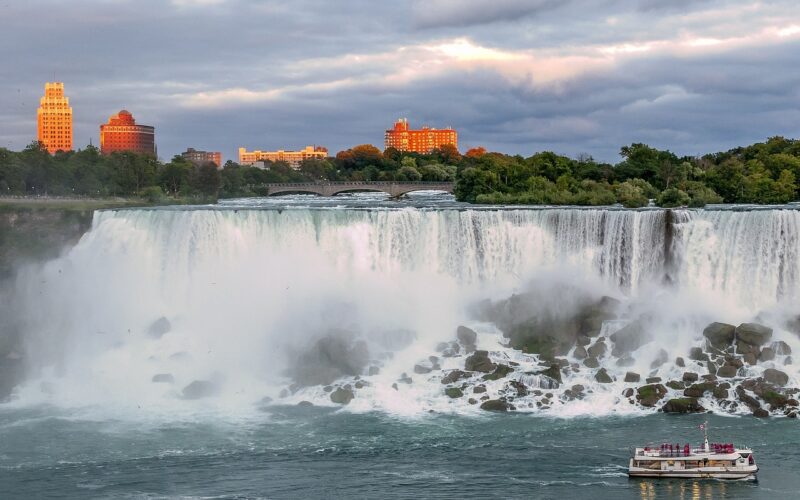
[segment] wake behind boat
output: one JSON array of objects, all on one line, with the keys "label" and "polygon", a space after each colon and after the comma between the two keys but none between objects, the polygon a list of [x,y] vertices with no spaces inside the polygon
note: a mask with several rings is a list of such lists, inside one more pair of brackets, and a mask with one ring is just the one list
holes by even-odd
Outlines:
[{"label": "wake behind boat", "polygon": [[629,463],[628,477],[660,478],[756,480],[758,469],[752,450],[748,448],[737,448],[732,443],[718,444],[709,444],[707,433],[707,422],[700,427],[704,432],[704,441],[702,446],[693,449],[688,443],[682,446],[677,444],[663,444],[658,447],[635,448]]}]

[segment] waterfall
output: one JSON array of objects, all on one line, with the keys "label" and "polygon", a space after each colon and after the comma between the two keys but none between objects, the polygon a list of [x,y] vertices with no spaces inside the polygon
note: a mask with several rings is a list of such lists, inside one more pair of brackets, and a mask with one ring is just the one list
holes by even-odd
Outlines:
[{"label": "waterfall", "polygon": [[[469,321],[471,307],[477,300],[505,298],[532,283],[545,289],[564,282],[598,296],[611,295],[667,318],[664,329],[685,329],[658,344],[669,347],[699,337],[702,321],[743,321],[767,310],[790,309],[800,293],[800,210],[690,211],[583,209],[407,210],[321,209],[253,210],[217,209],[145,209],[96,212],[91,231],[63,257],[19,273],[17,285],[18,312],[25,326],[31,380],[47,381],[28,388],[28,396],[44,387],[67,403],[137,400],[153,405],[181,395],[176,388],[153,389],[152,376],[167,372],[183,385],[195,379],[219,379],[249,401],[287,386],[286,371],[309,344],[333,330],[364,341],[374,353],[398,343],[409,346],[382,359],[387,373],[396,365],[394,377],[431,353],[436,343],[451,340],[456,325]],[[146,335],[149,324],[161,317],[169,318],[173,331],[157,340]],[[399,342],[397,332],[410,332],[408,342]]]}]

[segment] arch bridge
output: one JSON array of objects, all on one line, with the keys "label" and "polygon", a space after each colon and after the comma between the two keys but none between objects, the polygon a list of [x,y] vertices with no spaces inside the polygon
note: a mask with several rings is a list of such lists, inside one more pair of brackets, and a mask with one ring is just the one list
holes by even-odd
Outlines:
[{"label": "arch bridge", "polygon": [[404,182],[354,181],[351,182],[290,183],[276,183],[264,184],[267,196],[283,194],[296,194],[301,193],[314,194],[322,196],[334,196],[341,193],[352,192],[384,192],[393,197],[399,197],[409,192],[427,190],[434,190],[452,193],[454,188],[455,182]]}]

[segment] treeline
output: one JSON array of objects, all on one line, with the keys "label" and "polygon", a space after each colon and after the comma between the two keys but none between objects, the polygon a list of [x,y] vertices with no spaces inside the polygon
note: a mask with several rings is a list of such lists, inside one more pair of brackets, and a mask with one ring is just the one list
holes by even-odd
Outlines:
[{"label": "treeline", "polygon": [[655,149],[645,144],[634,144],[620,148],[621,161],[615,165],[595,162],[590,156],[574,159],[548,152],[538,153],[528,158],[491,153],[477,155],[466,153],[470,161],[459,166],[455,196],[460,200],[477,203],[498,204],[607,205],[618,203],[630,208],[646,206],[651,198],[657,205],[665,207],[687,206],[700,207],[710,203],[735,203],[780,204],[797,200],[800,175],[800,141],[774,137],[763,143],[699,157],[680,157],[669,151]]},{"label": "treeline", "polygon": [[471,149],[462,156],[453,146],[445,146],[426,155],[401,152],[392,148],[382,151],[371,145],[360,145],[340,152],[333,158],[304,161],[297,169],[284,162],[267,163],[263,169],[228,161],[221,170],[211,163],[196,165],[178,156],[166,164],[151,157],[127,152],[102,155],[94,146],[73,152],[49,154],[36,141],[18,153],[0,148],[0,194],[35,195],[142,196],[155,202],[167,196],[177,199],[258,196],[266,194],[266,184],[290,182],[380,181],[456,181],[455,195],[459,201],[493,204],[611,205],[618,203],[630,208],[646,206],[652,198],[660,206],[703,206],[710,203],[738,203],[779,204],[797,200],[800,176],[800,141],[774,137],[765,142],[699,157],[682,156],[640,143],[622,147],[620,153],[622,160],[614,165],[583,156],[575,159],[545,151],[528,157],[489,152],[482,148]]}]

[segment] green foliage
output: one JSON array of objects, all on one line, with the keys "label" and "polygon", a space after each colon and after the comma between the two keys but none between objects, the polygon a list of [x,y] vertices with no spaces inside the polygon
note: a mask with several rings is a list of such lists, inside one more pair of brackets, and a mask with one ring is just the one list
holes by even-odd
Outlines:
[{"label": "green foliage", "polygon": [[685,192],[676,188],[670,188],[663,191],[657,198],[657,204],[662,207],[669,208],[685,206],[689,205],[691,200],[688,194]]}]

